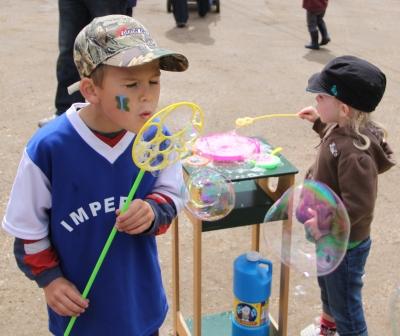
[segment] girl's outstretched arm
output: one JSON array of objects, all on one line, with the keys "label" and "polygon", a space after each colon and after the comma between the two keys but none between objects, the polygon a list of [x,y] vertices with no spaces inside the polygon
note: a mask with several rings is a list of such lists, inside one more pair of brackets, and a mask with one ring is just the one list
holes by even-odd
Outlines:
[{"label": "girl's outstretched arm", "polygon": [[300,110],[297,114],[301,119],[304,119],[309,121],[313,123],[319,118],[319,115],[315,107],[313,106],[309,106]]}]

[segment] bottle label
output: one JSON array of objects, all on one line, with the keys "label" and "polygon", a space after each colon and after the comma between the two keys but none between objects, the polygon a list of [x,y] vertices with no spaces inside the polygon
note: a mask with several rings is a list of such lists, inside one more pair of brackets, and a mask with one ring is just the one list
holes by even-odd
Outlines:
[{"label": "bottle label", "polygon": [[258,303],[251,303],[240,301],[235,298],[234,301],[234,316],[237,323],[241,325],[246,326],[258,327],[264,325],[268,322],[269,318],[269,300]]}]

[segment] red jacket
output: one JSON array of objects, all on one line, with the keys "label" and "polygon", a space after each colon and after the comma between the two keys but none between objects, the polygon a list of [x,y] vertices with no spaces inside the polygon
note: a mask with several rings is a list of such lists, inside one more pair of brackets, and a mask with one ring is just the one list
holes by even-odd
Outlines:
[{"label": "red jacket", "polygon": [[328,4],[328,0],[303,0],[303,8],[311,12],[318,13],[318,12],[322,12],[326,10]]}]

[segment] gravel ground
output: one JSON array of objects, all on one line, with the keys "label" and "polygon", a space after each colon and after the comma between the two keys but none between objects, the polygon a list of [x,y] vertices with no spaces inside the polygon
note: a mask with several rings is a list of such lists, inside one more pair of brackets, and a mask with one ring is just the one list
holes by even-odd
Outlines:
[{"label": "gravel ground", "polygon": [[[230,0],[221,1],[221,14],[210,13],[205,19],[200,19],[194,10],[191,14],[188,28],[176,30],[172,15],[166,13],[164,1],[140,0],[134,13],[150,30],[160,45],[181,51],[187,55],[191,63],[190,69],[183,74],[167,73],[163,75],[160,107],[181,100],[193,101],[202,106],[206,114],[206,133],[227,131],[233,128],[236,117],[259,115],[266,113],[292,113],[313,102],[313,97],[304,92],[307,78],[335,56],[351,54],[365,58],[376,64],[387,74],[388,84],[385,96],[375,116],[388,128],[390,142],[399,158],[399,116],[400,68],[399,64],[400,4],[398,0],[337,0],[330,3],[326,19],[333,41],[325,48],[317,52],[306,50],[304,46],[308,39],[305,23],[305,13],[298,1],[254,0],[250,1]],[[24,145],[36,129],[38,120],[51,114],[56,85],[55,66],[57,51],[58,15],[56,2],[51,0],[33,0],[21,2],[0,0],[0,46],[0,128],[0,214],[4,211],[14,176]],[[398,202],[400,173],[397,166],[379,179],[379,192],[372,233],[373,245],[368,262],[364,293],[365,309],[371,336],[390,335],[389,318],[389,298],[400,281],[398,274],[400,239]],[[22,275],[17,268],[12,254],[12,238],[0,230],[0,335],[47,335],[47,320],[42,291]],[[203,309],[206,314],[230,309],[232,302],[232,262],[235,257],[250,248],[250,227],[237,228],[203,234]],[[283,154],[301,171],[295,181],[301,181],[306,169],[314,157],[317,140],[307,123],[296,120],[270,120],[257,123],[246,130],[245,135],[264,136],[270,143],[284,147]],[[306,281],[292,271],[290,294],[289,321],[289,336],[296,335],[319,314],[320,306],[315,281]],[[182,309],[187,317],[192,314],[192,228],[185,217],[181,215],[181,271]],[[171,235],[168,233],[158,238],[160,257],[165,285],[171,303]],[[279,278],[275,275],[272,298],[272,315],[276,313],[279,292],[277,285]],[[161,331],[161,335],[171,335],[171,312]],[[272,259],[263,243],[262,251],[265,256]],[[304,294],[299,294],[298,287],[304,288]]]}]

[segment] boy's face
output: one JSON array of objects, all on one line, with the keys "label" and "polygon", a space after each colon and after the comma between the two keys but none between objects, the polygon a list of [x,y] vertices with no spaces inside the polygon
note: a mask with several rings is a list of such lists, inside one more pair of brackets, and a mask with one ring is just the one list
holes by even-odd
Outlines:
[{"label": "boy's face", "polygon": [[137,133],[148,119],[154,114],[158,104],[160,92],[160,76],[159,61],[156,60],[146,64],[127,68],[109,66],[105,66],[103,79],[101,87],[97,86],[99,101],[97,107],[100,117],[103,121],[108,123],[110,127],[116,130],[123,129]]},{"label": "boy's face", "polygon": [[340,110],[340,103],[336,98],[329,95],[323,94],[318,94],[316,97],[317,106],[316,107],[317,110],[322,122],[327,123],[338,123],[340,114],[339,112]]}]

